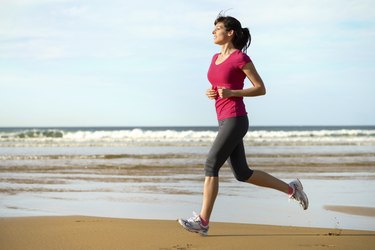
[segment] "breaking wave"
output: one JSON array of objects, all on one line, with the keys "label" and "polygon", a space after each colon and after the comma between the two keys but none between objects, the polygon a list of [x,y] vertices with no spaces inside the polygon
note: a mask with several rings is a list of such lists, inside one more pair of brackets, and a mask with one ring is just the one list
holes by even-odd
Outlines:
[{"label": "breaking wave", "polygon": [[[12,144],[16,145],[24,143],[38,143],[57,144],[62,143],[66,145],[84,143],[104,144],[113,143],[133,144],[138,143],[164,144],[171,143],[210,143],[215,139],[217,132],[215,129],[197,130],[190,129],[182,130],[172,129],[158,130],[134,128],[134,129],[103,130],[97,129],[78,130],[50,129],[30,129],[6,131],[0,131],[0,143],[9,146]],[[337,129],[333,130],[327,129],[322,129],[318,130],[250,130],[244,138],[245,142],[272,144],[305,144],[356,144],[375,145],[375,129]]]}]

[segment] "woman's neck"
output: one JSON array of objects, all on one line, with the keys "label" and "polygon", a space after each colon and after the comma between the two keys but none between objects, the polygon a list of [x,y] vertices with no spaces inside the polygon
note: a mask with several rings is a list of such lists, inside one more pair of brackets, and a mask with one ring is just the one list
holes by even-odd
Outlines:
[{"label": "woman's neck", "polygon": [[227,44],[223,44],[221,48],[221,54],[225,56],[225,55],[229,55],[235,50],[236,50],[233,45],[232,43],[225,43]]}]

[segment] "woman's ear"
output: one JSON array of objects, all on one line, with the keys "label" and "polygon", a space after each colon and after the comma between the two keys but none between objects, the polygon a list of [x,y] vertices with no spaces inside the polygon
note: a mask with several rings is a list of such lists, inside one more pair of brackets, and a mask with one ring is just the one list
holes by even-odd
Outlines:
[{"label": "woman's ear", "polygon": [[231,30],[227,32],[227,34],[229,37],[233,36],[234,32],[234,30]]}]

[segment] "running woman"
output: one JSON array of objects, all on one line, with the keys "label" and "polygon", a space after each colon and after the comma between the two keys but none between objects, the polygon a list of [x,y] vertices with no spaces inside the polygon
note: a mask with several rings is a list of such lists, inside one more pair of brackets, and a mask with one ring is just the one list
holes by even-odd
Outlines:
[{"label": "running woman", "polygon": [[[209,222],[211,214],[218,191],[219,181],[218,177],[221,166],[227,161],[230,166],[235,177],[238,181],[245,182],[259,186],[275,189],[286,194],[292,199],[297,200],[305,211],[309,204],[301,182],[297,179],[288,184],[281,180],[263,171],[249,169],[244,149],[243,138],[247,133],[249,125],[243,97],[248,97],[265,95],[266,91],[264,84],[253,63],[246,53],[251,41],[251,37],[248,28],[242,28],[241,24],[235,17],[219,15],[214,23],[215,27],[212,33],[214,37],[214,43],[221,46],[221,52],[213,56],[208,72],[208,79],[212,87],[206,91],[206,96],[210,99],[214,99],[219,127],[218,133],[209,152],[205,165],[205,176],[202,207],[199,215],[195,214],[191,218],[178,220],[182,227],[191,232],[207,235],[209,228]],[[249,88],[244,88],[245,77],[249,79],[253,86]]]}]

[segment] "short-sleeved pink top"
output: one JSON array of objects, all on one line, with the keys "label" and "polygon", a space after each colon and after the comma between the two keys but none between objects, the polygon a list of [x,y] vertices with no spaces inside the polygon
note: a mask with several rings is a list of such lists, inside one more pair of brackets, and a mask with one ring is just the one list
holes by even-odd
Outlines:
[{"label": "short-sleeved pink top", "polygon": [[[222,87],[230,89],[235,90],[243,89],[246,76],[242,69],[247,63],[252,62],[248,55],[239,50],[235,50],[226,60],[219,64],[216,64],[216,61],[220,53],[215,54],[212,59],[211,64],[208,71],[208,79],[212,86],[212,89],[217,90],[218,87]],[[216,112],[218,120],[222,120],[228,118],[239,116],[244,116],[247,114],[244,102],[242,97],[221,98],[218,96],[215,101]]]}]

